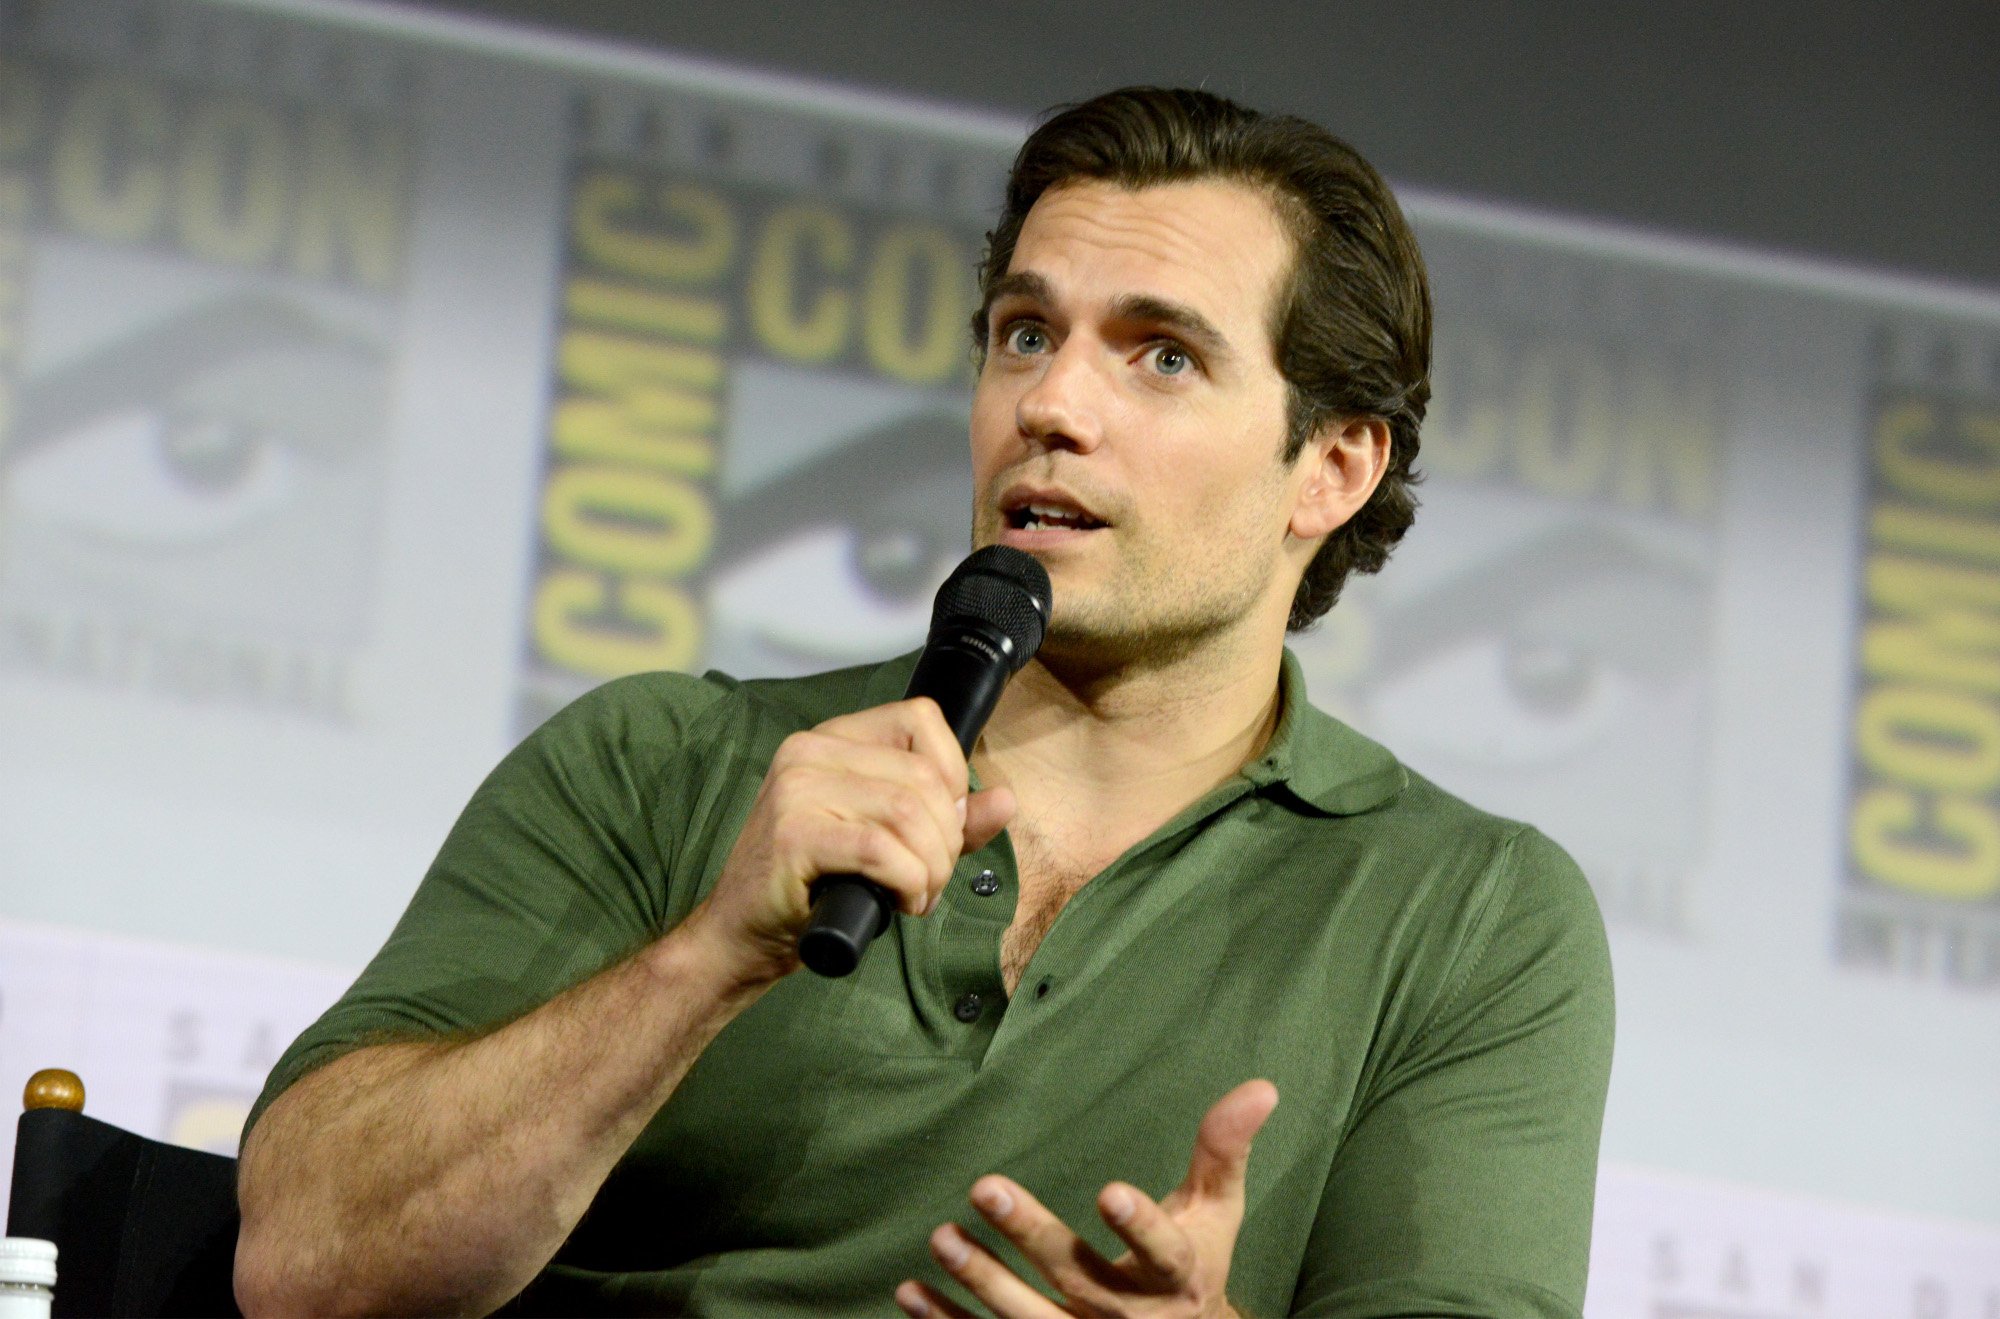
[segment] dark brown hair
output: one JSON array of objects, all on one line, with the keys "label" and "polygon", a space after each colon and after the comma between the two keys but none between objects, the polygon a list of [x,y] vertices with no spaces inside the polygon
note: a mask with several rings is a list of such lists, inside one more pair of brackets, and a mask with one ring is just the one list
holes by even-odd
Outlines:
[{"label": "dark brown hair", "polygon": [[1351,147],[1321,127],[1291,116],[1267,116],[1205,91],[1133,86],[1058,111],[1029,137],[1013,162],[1000,221],[989,234],[980,273],[982,304],[973,324],[977,352],[984,354],[987,308],[996,282],[1006,274],[1027,213],[1045,191],[1071,181],[1100,180],[1133,188],[1205,178],[1234,180],[1269,190],[1296,249],[1289,284],[1273,308],[1272,336],[1279,368],[1288,385],[1288,434],[1282,457],[1289,463],[1321,426],[1338,419],[1376,416],[1387,422],[1392,442],[1387,470],[1368,502],[1330,535],[1307,568],[1292,604],[1288,627],[1297,632],[1331,608],[1349,572],[1377,572],[1414,519],[1419,431],[1429,397],[1431,302],[1421,253],[1394,197],[1375,169]]}]

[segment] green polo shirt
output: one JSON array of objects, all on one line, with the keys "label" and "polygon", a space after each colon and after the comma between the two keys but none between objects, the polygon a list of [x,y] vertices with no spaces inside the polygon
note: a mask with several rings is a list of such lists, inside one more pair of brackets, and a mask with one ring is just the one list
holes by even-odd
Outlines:
[{"label": "green polo shirt", "polygon": [[[1229,1294],[1248,1314],[1574,1316],[1582,1307],[1601,1116],[1612,1046],[1612,984],[1602,924],[1587,884],[1566,854],[1533,829],[1481,813],[1406,770],[1383,748],[1308,705],[1296,662],[1285,657],[1281,723],[1263,755],[1093,878],[1062,910],[1010,999],[1000,981],[999,950],[1018,888],[1007,835],[963,860],[928,918],[900,917],[847,980],[791,975],[724,1029],[635,1143],[551,1267],[517,1304],[528,1310],[780,1315],[893,1314],[892,1287],[909,1275],[944,1285],[925,1240],[946,1219],[996,1241],[965,1200],[972,1180],[994,1170],[1016,1178],[1106,1253],[1120,1248],[1093,1208],[1100,1187],[1121,1178],[1163,1197],[1183,1179],[1199,1118],[1240,1081],[1269,1077],[1282,1101],[1255,1143]],[[278,1062],[258,1109],[309,1069],[373,1039],[477,1033],[527,1011],[677,924],[715,883],[779,741],[794,731],[901,696],[914,660],[787,682],[652,674],[610,682],[552,719],[507,757],[475,794],[387,943],[350,990]]]}]

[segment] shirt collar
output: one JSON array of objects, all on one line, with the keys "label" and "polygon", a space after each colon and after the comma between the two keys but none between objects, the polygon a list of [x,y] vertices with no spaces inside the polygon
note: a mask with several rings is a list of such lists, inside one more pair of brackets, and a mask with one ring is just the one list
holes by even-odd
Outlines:
[{"label": "shirt collar", "polygon": [[[1289,648],[1284,649],[1280,680],[1281,704],[1280,721],[1262,755],[1241,772],[1260,791],[1270,789],[1309,811],[1332,815],[1352,815],[1372,810],[1395,799],[1409,782],[1406,770],[1389,750],[1309,703],[1302,668]],[[916,664],[917,652],[891,660],[879,668],[868,682],[868,704],[880,704],[901,699]]]},{"label": "shirt collar", "polygon": [[1329,815],[1359,814],[1390,803],[1407,787],[1408,774],[1398,760],[1384,747],[1310,704],[1302,670],[1292,651],[1284,649],[1280,682],[1281,713],[1278,725],[1262,755],[1245,767],[1242,774],[1260,790],[1273,789],[1306,809]]},{"label": "shirt collar", "polygon": [[909,683],[923,651],[917,649],[889,659],[878,666],[866,682],[864,709],[904,699]]}]

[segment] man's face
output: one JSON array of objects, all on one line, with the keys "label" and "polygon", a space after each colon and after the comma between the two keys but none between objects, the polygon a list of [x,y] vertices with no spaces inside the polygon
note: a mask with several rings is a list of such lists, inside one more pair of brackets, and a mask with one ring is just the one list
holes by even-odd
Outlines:
[{"label": "man's face", "polygon": [[1052,575],[1055,607],[1046,652],[1102,661],[1183,655],[1222,633],[1282,626],[1298,574],[1282,570],[1292,501],[1313,445],[1293,464],[1283,463],[1287,395],[1268,328],[1276,297],[1291,267],[1293,246],[1265,194],[1234,182],[1198,181],[1132,189],[1088,180],[1050,190],[1031,209],[988,313],[986,360],[977,384],[971,428],[975,547],[1004,543],[1036,554]]}]

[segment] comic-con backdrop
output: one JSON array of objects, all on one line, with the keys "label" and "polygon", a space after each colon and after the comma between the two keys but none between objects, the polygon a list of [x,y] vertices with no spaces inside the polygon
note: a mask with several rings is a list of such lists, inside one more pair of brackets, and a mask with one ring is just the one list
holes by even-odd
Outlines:
[{"label": "comic-con backdrop", "polygon": [[[391,10],[163,1],[0,4],[0,1087],[52,1063],[83,1071],[98,1115],[165,1138],[227,1150],[270,1061],[381,940],[471,786],[522,732],[596,682],[644,668],[788,674],[888,655],[920,641],[935,585],[966,548],[970,273],[1022,126],[629,53],[599,56]],[[1592,1314],[2000,1315],[2000,302],[1665,246],[1409,196],[1437,289],[1439,332],[1420,524],[1392,563],[1295,644],[1316,700],[1480,805],[1538,822],[1580,858],[1614,939],[1622,1027],[1605,1146]]]}]

